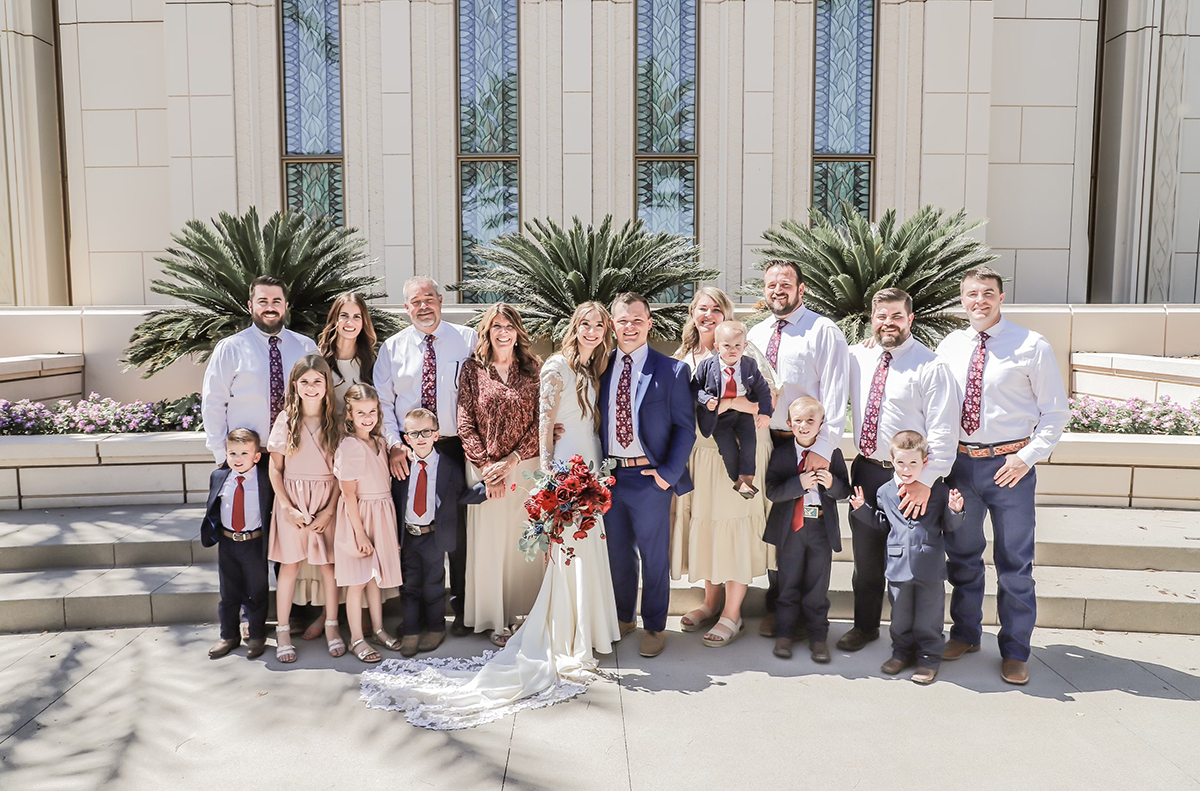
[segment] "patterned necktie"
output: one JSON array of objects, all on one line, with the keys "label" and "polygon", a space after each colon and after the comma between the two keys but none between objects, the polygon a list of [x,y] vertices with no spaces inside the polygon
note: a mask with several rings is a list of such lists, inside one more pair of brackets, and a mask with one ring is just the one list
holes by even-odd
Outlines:
[{"label": "patterned necktie", "polygon": [[424,356],[422,368],[421,393],[421,406],[437,415],[437,363],[434,348],[434,335],[426,335]]},{"label": "patterned necktie", "polygon": [[972,356],[968,373],[961,420],[962,429],[969,435],[975,432],[979,427],[981,418],[983,371],[986,360],[986,342],[990,336],[985,332],[979,332],[978,337],[978,345]]},{"label": "patterned necktie", "polygon": [[276,334],[269,338],[269,370],[270,392],[270,427],[274,426],[277,416],[283,410],[285,389],[283,368],[281,354],[279,347],[280,339]]},{"label": "patterned necktie", "polygon": [[732,399],[737,397],[737,385],[734,376],[734,367],[726,367],[725,370],[727,377],[726,383],[722,397]]},{"label": "patterned necktie", "polygon": [[420,470],[418,475],[414,493],[413,510],[414,514],[419,518],[424,516],[427,506],[427,488],[428,484],[427,467],[427,462],[423,460],[419,460]]},{"label": "patterned necktie", "polygon": [[624,355],[623,369],[619,379],[616,403],[617,410],[616,419],[616,436],[618,441],[623,448],[628,448],[633,439],[633,426],[631,404],[632,359],[629,354]]},{"label": "patterned necktie", "polygon": [[238,475],[236,478],[236,486],[233,500],[231,521],[234,532],[242,532],[245,528],[245,520],[244,487],[243,489],[244,476]]},{"label": "patterned necktie", "polygon": [[772,368],[778,369],[777,360],[782,330],[789,322],[784,319],[778,319],[768,345],[766,352],[766,357]]},{"label": "patterned necktie", "polygon": [[[804,509],[806,496],[803,496],[796,502],[792,517],[791,526],[793,533],[798,531],[804,526]],[[798,468],[798,474],[803,474],[807,455],[809,451],[806,450],[801,452]]]},{"label": "patterned necktie", "polygon": [[863,455],[870,458],[877,448],[878,426],[885,385],[892,357],[891,352],[885,350],[874,374],[866,406],[860,439],[860,448]]}]

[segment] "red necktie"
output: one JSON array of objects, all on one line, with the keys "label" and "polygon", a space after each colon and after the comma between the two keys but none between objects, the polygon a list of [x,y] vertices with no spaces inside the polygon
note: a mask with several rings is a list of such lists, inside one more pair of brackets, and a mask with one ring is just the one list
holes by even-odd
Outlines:
[{"label": "red necktie", "polygon": [[631,406],[631,382],[632,360],[631,355],[624,355],[623,369],[619,379],[616,403],[617,408],[616,423],[616,436],[618,441],[623,448],[628,448],[633,439],[632,413]]},{"label": "red necktie", "polygon": [[428,483],[427,468],[427,462],[423,460],[419,460],[420,469],[417,480],[414,496],[413,509],[414,513],[418,518],[423,517],[426,511],[427,503],[427,489]]},{"label": "red necktie", "polygon": [[983,371],[986,360],[986,342],[990,336],[985,332],[979,332],[978,337],[978,345],[972,356],[968,373],[965,397],[962,410],[961,425],[963,430],[969,435],[973,433],[979,428],[981,416]]},{"label": "red necktie", "polygon": [[244,487],[243,486],[244,476],[240,475],[236,477],[236,486],[233,500],[231,521],[234,532],[240,532],[244,530],[245,524]]},{"label": "red necktie", "polygon": [[860,448],[864,456],[869,457],[875,452],[877,446],[878,426],[885,385],[892,357],[891,352],[885,350],[874,374],[864,415],[864,420],[860,434]]},{"label": "red necktie", "polygon": [[728,367],[724,369],[727,376],[726,383],[722,398],[732,399],[737,397],[737,385],[734,376],[734,367]]},{"label": "red necktie", "polygon": [[424,356],[422,369],[421,392],[421,406],[437,415],[437,369],[436,356],[434,350],[434,336],[431,334],[426,336]]},{"label": "red necktie", "polygon": [[[800,498],[796,503],[792,518],[791,526],[793,532],[799,531],[804,525],[804,517],[805,495]],[[803,474],[807,455],[809,451],[805,450],[801,454],[798,466],[798,474]]]},{"label": "red necktie", "polygon": [[766,353],[767,360],[771,364],[772,368],[778,368],[777,361],[782,330],[789,322],[784,319],[778,319],[775,326],[773,333],[769,341]]}]

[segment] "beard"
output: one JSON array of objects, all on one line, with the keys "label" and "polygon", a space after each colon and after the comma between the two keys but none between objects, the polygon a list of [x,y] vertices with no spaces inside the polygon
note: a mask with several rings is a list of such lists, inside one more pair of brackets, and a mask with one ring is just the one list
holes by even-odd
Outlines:
[{"label": "beard", "polygon": [[285,318],[281,315],[271,323],[267,323],[269,321],[259,314],[253,312],[251,315],[252,322],[258,329],[267,334],[272,335],[278,334],[283,327]]},{"label": "beard", "polygon": [[909,330],[902,329],[894,336],[885,337],[880,330],[876,330],[873,335],[877,343],[884,349],[894,349],[906,342],[911,335]]},{"label": "beard", "polygon": [[767,302],[769,308],[773,315],[779,318],[787,316],[796,311],[800,305],[800,299],[798,296],[794,301],[789,300],[783,304],[781,308],[776,308],[775,303],[769,300]]}]

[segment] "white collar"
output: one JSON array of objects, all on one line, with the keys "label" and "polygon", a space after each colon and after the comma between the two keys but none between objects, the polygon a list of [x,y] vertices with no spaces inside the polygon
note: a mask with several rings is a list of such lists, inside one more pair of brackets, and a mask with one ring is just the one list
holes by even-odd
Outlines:
[{"label": "white collar", "polygon": [[813,446],[805,447],[800,445],[795,439],[793,434],[793,442],[798,460],[801,456],[804,451],[812,451],[815,446],[815,441]]},{"label": "white collar", "polygon": [[900,345],[892,349],[887,349],[883,348],[882,344],[877,344],[876,348],[879,352],[878,356],[881,357],[884,352],[890,352],[893,359],[902,356],[910,351],[914,347],[917,342],[916,337],[911,335]]},{"label": "white collar", "polygon": [[[794,326],[802,319],[806,311],[806,307],[802,304],[794,311],[782,319],[790,326]],[[772,315],[773,320],[778,321],[779,317]]]},{"label": "white collar", "polygon": [[[982,331],[987,333],[990,338],[996,337],[1007,330],[1012,325],[1002,316],[997,322],[989,328]],[[972,327],[968,325],[967,332],[967,336],[973,340],[978,337],[981,331],[977,331]]]},{"label": "white collar", "polygon": [[628,355],[632,360],[632,364],[640,369],[643,365],[648,356],[649,350],[649,343],[647,342],[628,354],[618,349],[616,361],[623,365],[623,358]]},{"label": "white collar", "polygon": [[427,469],[436,465],[439,455],[435,447],[431,451],[429,455],[423,459],[415,456],[413,461],[414,465],[424,460]]}]

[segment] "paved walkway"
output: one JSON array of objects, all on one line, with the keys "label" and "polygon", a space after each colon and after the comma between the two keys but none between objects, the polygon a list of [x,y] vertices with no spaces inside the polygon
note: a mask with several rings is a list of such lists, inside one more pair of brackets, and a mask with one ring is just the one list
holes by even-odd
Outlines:
[{"label": "paved walkway", "polygon": [[[875,789],[901,791],[908,788],[1169,790],[1200,788],[1200,637],[1038,629],[1029,686],[1018,690],[999,681],[995,637],[987,636],[983,652],[944,666],[939,682],[928,688],[877,674],[888,649],[882,640],[856,655],[835,654],[832,665],[816,667],[802,650],[791,662],[771,657],[770,642],[752,633],[725,649],[705,649],[694,634],[669,633],[666,653],[652,661],[638,657],[636,641],[627,641],[605,665],[611,679],[598,681],[582,698],[466,731],[439,733],[412,728],[398,715],[366,709],[358,701],[358,661],[325,657],[321,642],[302,643],[299,662],[287,669],[272,660],[247,662],[243,651],[216,662],[205,657],[216,628],[178,626],[0,636],[0,786],[4,791],[98,789],[455,789],[666,789]],[[439,653],[462,654],[484,650],[487,641],[475,637],[446,642]],[[848,627],[835,623],[834,640]]]}]

